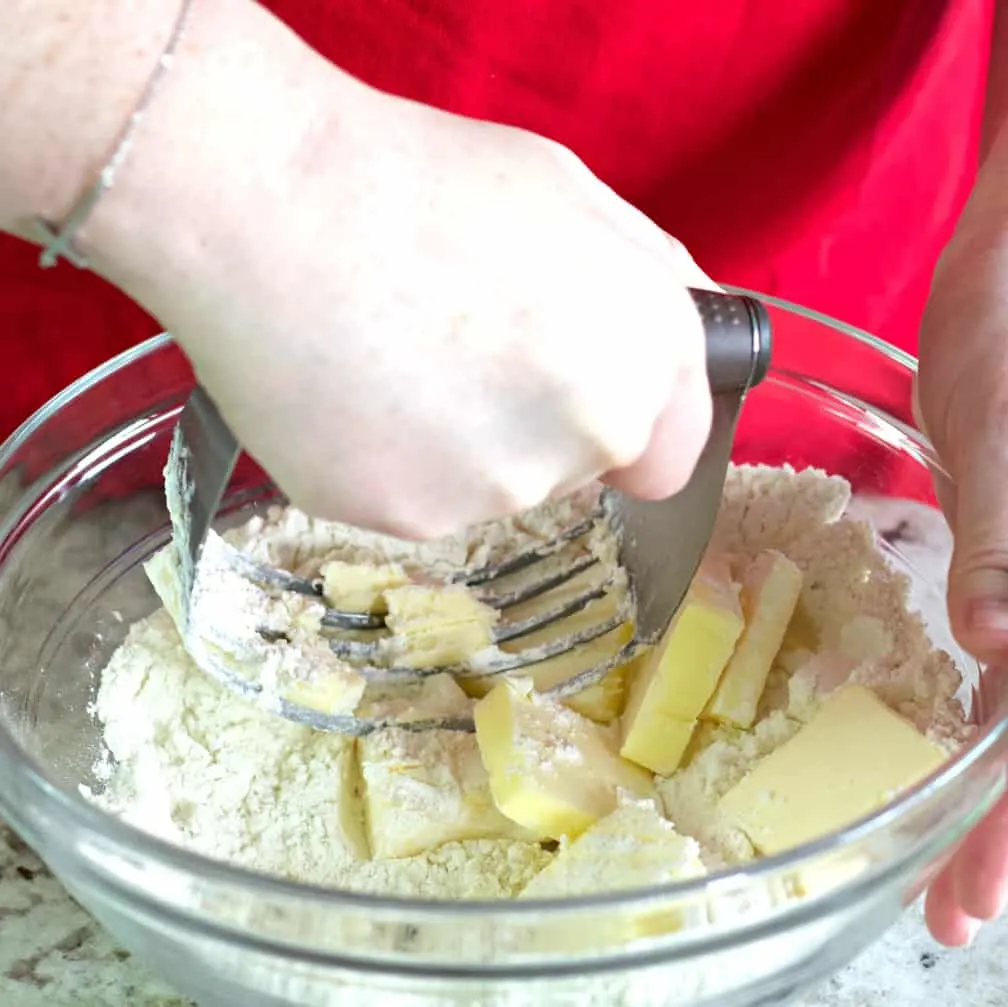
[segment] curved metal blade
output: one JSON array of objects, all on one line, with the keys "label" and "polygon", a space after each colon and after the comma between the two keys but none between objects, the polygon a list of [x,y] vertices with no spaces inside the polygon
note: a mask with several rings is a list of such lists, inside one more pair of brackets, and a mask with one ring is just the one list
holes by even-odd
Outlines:
[{"label": "curved metal blade", "polygon": [[629,575],[637,604],[637,639],[643,643],[653,643],[662,635],[683,600],[711,538],[720,505],[743,394],[735,392],[714,395],[712,424],[707,444],[687,485],[673,497],[660,501],[638,501],[613,493],[606,496],[614,524],[622,536],[620,560]]}]

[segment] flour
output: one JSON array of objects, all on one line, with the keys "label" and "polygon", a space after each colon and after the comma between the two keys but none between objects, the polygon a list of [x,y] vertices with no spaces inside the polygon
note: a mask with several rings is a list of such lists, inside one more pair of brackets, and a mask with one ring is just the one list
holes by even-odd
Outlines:
[{"label": "flour", "polygon": [[[253,558],[310,579],[318,575],[325,563],[337,561],[353,564],[398,564],[409,574],[429,583],[446,582],[462,573],[502,561],[556,538],[558,534],[587,520],[597,509],[599,487],[595,485],[518,516],[475,525],[458,534],[431,542],[406,541],[333,521],[309,517],[293,508],[271,508],[264,517],[256,517],[227,537]],[[604,553],[607,548],[604,536],[596,548]]]},{"label": "flour", "polygon": [[[188,541],[185,460],[174,441],[166,474],[166,492],[174,539],[145,564],[147,575],[179,631],[189,655],[205,671],[269,711],[278,713],[286,701],[337,716],[377,717],[369,684],[396,678],[394,668],[455,666],[483,676],[511,666],[514,658],[496,645],[493,629],[500,618],[494,585],[506,584],[505,593],[515,593],[556,564],[564,568],[587,558],[595,563],[588,571],[621,606],[616,619],[631,620],[633,609],[624,574],[616,565],[618,543],[601,511],[598,484],[520,516],[480,524],[459,535],[432,543],[408,542],[334,522],[309,518],[292,508],[276,508],[223,536],[211,530],[206,534],[198,566],[194,569],[182,541]],[[344,634],[344,650],[335,651],[322,627],[327,605],[346,610],[386,612],[385,629],[364,634]],[[476,580],[490,588],[466,589],[458,580],[537,549],[550,558],[500,579],[494,574]],[[528,660],[542,660],[564,627],[559,622],[551,635],[531,634],[520,639]],[[323,594],[269,588],[276,570],[286,571]],[[550,542],[567,542],[554,556]],[[581,591],[599,585],[581,583]]]},{"label": "flour", "polygon": [[[357,746],[363,785],[363,808],[371,854],[377,859],[403,858],[436,848],[447,842],[476,839],[535,839],[497,810],[474,734],[448,731],[417,732],[399,728],[378,731],[360,740]],[[438,706],[420,700],[423,716],[471,717],[472,702],[448,675],[439,675],[423,683],[436,689]]]},{"label": "flour", "polygon": [[105,726],[105,742],[117,762],[102,793],[91,797],[105,808],[146,831],[214,858],[286,878],[338,888],[428,897],[487,898],[513,896],[550,857],[536,844],[503,840],[449,843],[423,856],[394,861],[372,861],[360,804],[361,786],[354,739],[316,731],[278,719],[233,696],[191,665],[168,614],[159,612],[134,627],[105,670],[96,708]]},{"label": "flour", "polygon": [[[339,889],[434,898],[512,898],[555,857],[496,811],[474,737],[447,731],[421,735],[393,729],[359,741],[284,722],[229,692],[193,666],[170,614],[162,611],[135,625],[104,671],[95,706],[109,754],[103,791],[88,795],[108,811],[151,833],[209,856],[277,876]],[[750,731],[701,724],[681,769],[658,785],[665,811],[679,834],[696,840],[708,869],[753,859],[752,845],[718,816],[716,801],[758,761],[796,733],[828,692],[849,680],[861,681],[951,752],[973,735],[954,696],[961,678],[949,657],[931,648],[919,619],[906,610],[907,582],[883,561],[870,528],[842,518],[850,493],[844,480],[786,469],[731,469],[712,548],[743,559],[770,547],[787,555],[804,574],[802,597]],[[591,494],[436,544],[403,543],[305,516],[292,509],[274,510],[221,539],[259,559],[306,577],[317,577],[327,562],[398,564],[414,578],[444,582],[461,571],[509,556],[593,513]],[[239,603],[215,616],[223,637],[243,634],[254,624],[285,627],[297,646],[308,647],[317,633],[318,601],[302,598],[271,599],[235,583]],[[448,717],[471,712],[473,701],[446,675],[436,675],[407,688],[369,689],[369,703],[387,712]],[[559,765],[578,756],[560,742],[541,756]],[[162,596],[170,610],[176,602],[162,583]],[[595,540],[600,555],[610,546]]]},{"label": "flour", "polygon": [[908,610],[909,581],[885,562],[869,525],[841,518],[849,502],[849,486],[844,480],[815,472],[757,466],[730,469],[712,548],[737,556],[753,557],[762,549],[776,549],[787,555],[803,572],[803,586],[796,613],[760,705],[759,718],[751,731],[702,724],[683,768],[658,784],[667,814],[678,828],[700,840],[708,864],[742,864],[755,856],[748,839],[724,820],[716,803],[760,759],[791,738],[812,717],[825,694],[849,681],[864,684],[951,754],[975,734],[956,696],[962,677],[948,654],[933,649],[920,617]]}]

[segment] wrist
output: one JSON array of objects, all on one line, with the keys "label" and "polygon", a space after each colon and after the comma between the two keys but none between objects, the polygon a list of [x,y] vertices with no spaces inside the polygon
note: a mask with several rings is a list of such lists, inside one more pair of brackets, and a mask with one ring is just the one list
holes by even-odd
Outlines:
[{"label": "wrist", "polygon": [[349,115],[369,90],[329,65],[276,19],[249,0],[196,0],[189,26],[169,73],[138,133],[112,187],[106,192],[74,242],[92,267],[166,323],[175,325],[191,311],[199,313],[201,292],[227,288],[215,279],[263,251],[250,246],[257,234],[269,240],[269,219],[297,198],[297,178],[316,135],[333,131],[333,108]]},{"label": "wrist", "polygon": [[36,216],[62,221],[104,164],[173,29],[181,0],[137,0],[129,5],[102,0],[81,4],[75,0],[16,1],[4,9],[4,31],[0,33],[0,133],[4,139],[0,168],[0,229],[23,234]]}]

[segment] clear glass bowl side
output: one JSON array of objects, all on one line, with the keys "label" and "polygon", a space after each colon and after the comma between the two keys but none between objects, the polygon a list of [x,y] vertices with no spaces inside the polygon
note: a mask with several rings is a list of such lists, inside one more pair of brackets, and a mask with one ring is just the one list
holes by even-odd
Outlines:
[{"label": "clear glass bowl side", "polygon": [[[160,480],[172,423],[193,379],[178,350],[163,342],[141,349],[50,406],[0,451],[0,497],[8,509],[0,521],[0,809],[113,932],[195,995],[242,991],[249,1003],[333,1003],[357,1003],[379,991],[395,1004],[494,1002],[517,982],[529,997],[507,1003],[578,1003],[613,982],[612,1004],[774,1003],[853,957],[918,893],[949,848],[1004,789],[1002,723],[991,728],[977,748],[883,817],[805,853],[695,885],[650,894],[557,905],[478,905],[404,903],[314,890],[224,867],[161,843],[108,818],[81,799],[78,787],[99,785],[92,770],[101,752],[100,733],[89,710],[101,668],[132,622],[156,606],[138,562],[168,537]],[[857,342],[857,391],[821,372],[805,378],[793,367],[789,347],[805,352],[788,315],[778,320],[777,368],[747,403],[737,441],[737,460],[816,465],[847,476],[858,490],[927,497],[929,456],[926,447],[887,413],[913,380],[906,365]],[[259,469],[247,460],[236,474],[227,506],[242,513],[277,497]],[[643,919],[689,919],[720,906],[716,926],[640,937]],[[820,895],[781,908],[781,889],[811,876],[829,879]],[[851,352],[848,336],[816,325],[807,338],[836,339],[836,354]]]}]

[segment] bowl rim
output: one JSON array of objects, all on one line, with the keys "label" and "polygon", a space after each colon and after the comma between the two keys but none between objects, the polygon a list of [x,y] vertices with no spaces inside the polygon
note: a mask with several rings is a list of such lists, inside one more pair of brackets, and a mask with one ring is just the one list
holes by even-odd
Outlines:
[{"label": "bowl rim", "polygon": [[[214,859],[144,831],[108,813],[78,793],[62,789],[48,780],[43,768],[19,746],[5,724],[0,723],[0,748],[17,757],[11,764],[27,783],[79,826],[120,845],[124,851],[211,884],[227,884],[330,908],[372,909],[391,914],[407,912],[414,919],[443,917],[521,919],[547,912],[571,913],[587,910],[632,910],[660,900],[697,900],[717,894],[706,890],[730,881],[745,889],[795,872],[805,865],[856,846],[907,818],[983,760],[1008,736],[1008,715],[985,725],[974,740],[927,778],[878,811],[825,836],[785,852],[689,880],[669,882],[643,890],[618,891],[563,898],[455,900],[374,894],[293,881]],[[175,343],[170,333],[162,332],[112,357],[68,385],[26,419],[0,446],[0,471],[8,464],[14,454],[34,432],[72,401],[108,377]],[[917,372],[913,356],[851,325],[770,295],[726,285],[727,292],[750,295],[791,315],[813,321],[869,347],[911,373]],[[886,873],[900,860],[886,859],[871,870],[819,895],[779,905],[768,915],[780,919],[812,903],[823,901],[879,872]],[[921,450],[935,458],[930,443],[918,430],[906,430]],[[739,918],[739,929],[759,925],[768,918],[766,914]],[[11,520],[0,517],[0,542],[9,534]],[[689,927],[676,938],[692,933]]]}]

